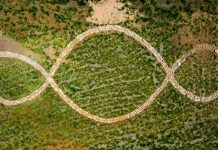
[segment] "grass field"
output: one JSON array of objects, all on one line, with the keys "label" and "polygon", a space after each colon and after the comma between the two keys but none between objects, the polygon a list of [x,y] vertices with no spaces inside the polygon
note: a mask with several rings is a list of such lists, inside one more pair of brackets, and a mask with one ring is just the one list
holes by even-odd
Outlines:
[{"label": "grass field", "polygon": [[2,97],[6,99],[11,99],[15,100],[23,97],[27,95],[28,95],[39,87],[44,81],[44,80],[40,73],[35,70],[31,66],[27,65],[23,62],[17,60],[1,58],[0,61],[0,71],[1,69],[0,78],[0,85],[4,85],[2,86],[0,86],[0,90],[1,96]]},{"label": "grass field", "polygon": [[[136,42],[122,35],[116,34],[110,34],[106,35],[99,35],[91,38],[80,44],[71,54],[67,59],[67,63],[62,64],[55,77],[61,88],[78,104],[88,111],[103,117],[114,117],[119,115],[123,115],[138,108],[156,89],[163,81],[165,75],[160,66],[152,55]],[[91,44],[95,42],[95,45]]]},{"label": "grass field", "polygon": [[[87,149],[216,149],[218,145],[218,103],[217,99],[208,103],[202,103],[194,102],[177,92],[172,85],[168,85],[155,100],[153,104],[147,108],[141,113],[133,118],[118,123],[108,124],[97,123],[81,115],[64,103],[60,97],[49,87],[35,100],[20,105],[9,107],[0,104],[0,149]],[[122,34],[114,33],[106,33],[90,37],[76,47],[61,65],[55,74],[54,78],[60,88],[77,104],[85,110],[101,117],[112,117],[125,114],[132,111],[142,104],[155,90],[163,81],[166,75],[162,68],[153,55],[132,39]],[[170,67],[181,55],[200,43],[217,44],[217,35],[216,30],[217,16],[214,12],[216,4],[212,1],[190,2],[181,3],[176,1],[172,3],[167,2],[161,5],[160,2],[152,1],[144,4],[134,0],[130,9],[138,9],[141,15],[137,16],[135,22],[128,21],[119,24],[134,31],[147,40],[163,57]],[[55,55],[58,56],[64,47],[80,33],[97,25],[86,22],[85,17],[89,15],[91,10],[85,3],[81,3],[70,5],[61,4],[57,0],[47,1],[42,0],[31,2],[25,0],[8,2],[0,0],[0,29],[4,34],[16,40],[33,51],[46,57],[39,62],[48,72],[55,60],[48,57],[43,50],[51,45],[56,51]],[[217,74],[217,54],[205,50],[188,58],[175,73],[175,78],[184,88],[201,96],[207,96],[214,92],[218,89]],[[17,60],[0,58],[0,97],[14,100],[28,95],[44,83],[44,77],[32,67]],[[62,2],[68,4],[67,0]]]}]

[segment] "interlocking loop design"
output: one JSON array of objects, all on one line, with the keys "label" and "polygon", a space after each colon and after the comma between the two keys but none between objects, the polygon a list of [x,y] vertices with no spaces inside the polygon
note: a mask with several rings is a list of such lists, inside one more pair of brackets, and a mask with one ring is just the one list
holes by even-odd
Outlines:
[{"label": "interlocking loop design", "polygon": [[[14,101],[8,100],[0,97],[0,103],[1,103],[7,106],[17,105],[34,99],[38,96],[50,85],[58,94],[68,105],[79,113],[97,122],[104,123],[112,123],[122,121],[126,119],[131,118],[143,111],[147,107],[152,104],[154,100],[167,85],[170,82],[174,87],[177,90],[182,94],[186,96],[190,99],[197,102],[208,102],[214,100],[218,97],[218,90],[210,96],[204,97],[198,96],[191,92],[185,89],[175,80],[174,75],[175,72],[182,63],[191,55],[202,49],[206,48],[217,53],[217,47],[207,44],[203,44],[199,45],[193,49],[188,52],[184,54],[175,62],[171,68],[167,65],[162,56],[144,39],[140,36],[134,32],[126,28],[116,25],[107,25],[105,26],[100,26],[86,31],[79,35],[72,41],[68,45],[63,51],[60,55],[57,60],[52,67],[50,73],[47,73],[44,68],[37,63],[23,55],[16,53],[6,51],[0,52],[0,58],[9,58],[18,59],[25,62],[29,64],[39,71],[46,79],[45,83],[34,92],[27,96]],[[58,86],[54,80],[53,77],[55,73],[59,67],[61,63],[67,56],[75,47],[79,43],[89,36],[97,34],[102,32],[106,32],[108,31],[113,31],[126,34],[127,36],[131,37],[145,47],[155,56],[157,60],[162,66],[167,75],[163,82],[147,100],[139,107],[135,110],[129,113],[124,115],[111,118],[103,118],[96,115],[90,113],[82,109],[67,96],[64,93]]]}]

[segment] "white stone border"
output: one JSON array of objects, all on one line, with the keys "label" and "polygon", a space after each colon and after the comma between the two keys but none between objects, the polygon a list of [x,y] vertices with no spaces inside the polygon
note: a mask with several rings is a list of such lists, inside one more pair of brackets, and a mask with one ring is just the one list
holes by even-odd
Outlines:
[{"label": "white stone border", "polygon": [[[192,100],[198,102],[208,102],[214,100],[218,97],[218,90],[210,96],[206,97],[202,97],[198,96],[191,92],[185,89],[175,80],[174,75],[175,72],[178,68],[189,56],[202,49],[206,48],[212,51],[216,52],[217,48],[214,46],[207,44],[203,44],[199,45],[195,48],[184,54],[177,60],[170,69],[167,64],[164,60],[162,56],[144,39],[140,36],[134,32],[126,28],[116,25],[108,25],[104,26],[101,26],[88,30],[77,36],[74,40],[70,42],[60,55],[57,60],[52,67],[50,73],[47,73],[44,68],[37,63],[23,55],[11,52],[6,51],[0,52],[0,58],[9,58],[18,59],[25,62],[29,64],[39,71],[46,79],[45,83],[39,88],[35,91],[29,95],[20,99],[14,101],[5,99],[0,97],[0,103],[1,103],[7,106],[17,105],[34,99],[39,96],[50,84],[54,90],[71,108],[75,110],[79,113],[97,122],[104,123],[112,123],[122,121],[131,118],[140,113],[147,107],[152,104],[154,100],[167,85],[169,81],[181,94],[185,95]],[[86,38],[92,35],[96,35],[96,34],[104,32],[108,32],[109,31],[113,31],[123,33],[130,37],[131,37],[145,47],[155,56],[157,60],[162,66],[167,75],[165,79],[161,85],[155,91],[142,105],[135,110],[129,113],[124,115],[111,118],[103,118],[92,114],[82,109],[68,97],[64,93],[58,86],[54,80],[53,77],[55,73],[59,67],[62,62],[74,48]]]}]

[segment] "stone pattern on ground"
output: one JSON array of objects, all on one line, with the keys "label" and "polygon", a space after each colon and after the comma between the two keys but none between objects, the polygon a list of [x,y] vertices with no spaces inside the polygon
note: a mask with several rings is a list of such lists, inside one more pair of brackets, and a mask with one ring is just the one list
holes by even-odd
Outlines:
[{"label": "stone pattern on ground", "polygon": [[[196,102],[208,102],[214,100],[218,97],[218,90],[213,93],[212,95],[205,97],[198,96],[191,92],[185,89],[175,80],[174,75],[175,72],[184,61],[190,56],[198,51],[202,49],[208,49],[217,53],[217,49],[215,46],[207,44],[201,44],[196,47],[188,52],[182,55],[174,64],[171,69],[164,60],[162,56],[144,39],[140,36],[134,32],[126,28],[116,25],[107,25],[105,26],[101,26],[88,30],[77,36],[74,40],[70,42],[60,55],[57,60],[52,67],[50,73],[47,73],[44,68],[37,63],[23,55],[16,53],[6,51],[0,52],[0,58],[9,58],[18,59],[25,62],[29,64],[39,71],[46,79],[45,83],[39,88],[35,91],[29,95],[20,99],[13,101],[5,99],[0,97],[0,103],[1,103],[7,106],[17,105],[34,99],[38,96],[50,85],[58,94],[71,108],[75,110],[79,113],[97,122],[104,123],[112,123],[122,121],[131,118],[135,116],[141,112],[151,104],[160,93],[167,85],[170,82],[174,87],[178,91],[182,94],[186,96],[190,99]],[[107,31],[111,31],[123,33],[130,37],[131,37],[145,47],[156,57],[157,61],[161,64],[167,75],[163,82],[147,100],[139,107],[135,110],[125,115],[115,117],[111,118],[103,118],[92,114],[82,109],[68,97],[64,93],[58,86],[54,80],[53,77],[60,65],[70,52],[80,43],[85,39],[90,36],[104,32],[109,32]]]}]

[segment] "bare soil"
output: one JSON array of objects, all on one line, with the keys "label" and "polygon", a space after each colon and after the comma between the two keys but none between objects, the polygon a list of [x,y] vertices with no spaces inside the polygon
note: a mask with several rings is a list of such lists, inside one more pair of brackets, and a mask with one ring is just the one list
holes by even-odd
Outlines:
[{"label": "bare soil", "polygon": [[19,43],[10,38],[7,37],[2,35],[1,31],[0,33],[0,51],[9,51],[19,53],[27,56],[36,61],[40,62],[43,56],[42,56],[38,54],[36,54],[30,50],[24,47]]},{"label": "bare soil", "polygon": [[89,22],[92,22],[98,24],[117,24],[121,22],[125,22],[128,18],[131,20],[135,17],[134,16],[129,14],[123,9],[124,5],[123,3],[117,0],[103,0],[97,3],[94,3],[90,1],[89,2],[90,7],[92,7],[93,11],[93,12],[92,16],[87,18],[88,23]]},{"label": "bare soil", "polygon": [[55,57],[56,50],[51,46],[49,46],[49,47],[44,50],[44,51],[49,58],[52,59],[57,59],[56,55]]}]

